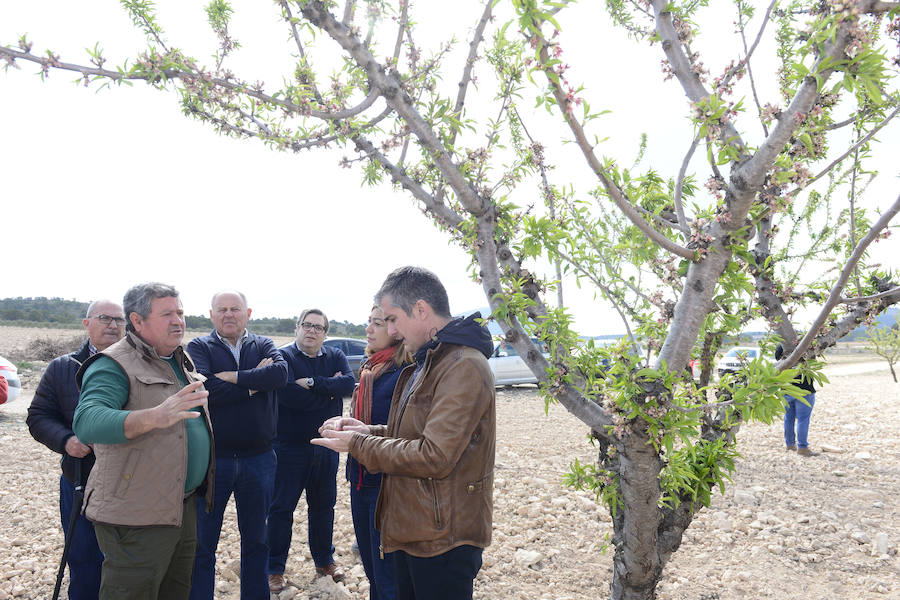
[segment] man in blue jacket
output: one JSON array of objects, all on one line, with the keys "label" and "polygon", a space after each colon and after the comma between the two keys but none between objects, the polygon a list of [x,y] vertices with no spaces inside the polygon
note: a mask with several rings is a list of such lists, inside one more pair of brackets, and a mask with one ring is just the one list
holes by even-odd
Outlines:
[{"label": "man in blue jacket", "polygon": [[[60,478],[59,491],[60,518],[65,532],[72,509],[75,484],[85,484],[95,459],[92,449],[80,441],[72,429],[73,416],[79,399],[79,392],[75,382],[75,376],[82,363],[91,356],[107,348],[122,338],[125,332],[125,319],[122,306],[109,300],[98,300],[91,303],[82,322],[89,336],[76,352],[55,358],[46,368],[29,407],[26,421],[32,436],[53,451],[62,454],[61,465],[63,473]],[[70,600],[96,600],[99,593],[103,555],[98,545],[93,525],[82,513],[77,519],[67,560],[69,571],[68,596]]]},{"label": "man in blue jacket", "polygon": [[310,445],[310,440],[318,436],[318,428],[328,418],[342,414],[344,397],[352,393],[355,381],[347,359],[340,349],[323,345],[329,326],[327,317],[320,309],[308,309],[303,311],[298,321],[296,341],[279,349],[289,365],[288,385],[277,392],[279,417],[277,427],[278,434],[274,444],[277,457],[275,496],[268,517],[269,566],[269,590],[279,593],[284,587],[284,573],[290,546],[294,511],[305,489],[308,512],[308,544],[318,574],[331,576],[335,582],[344,578],[343,569],[333,561],[333,526],[337,489],[338,454],[326,448]]},{"label": "man in blue jacket", "polygon": [[234,494],[241,541],[241,600],[268,600],[267,567],[268,553],[266,520],[274,488],[276,457],[271,445],[276,432],[277,407],[274,390],[285,386],[288,374],[287,364],[271,339],[251,333],[245,328],[253,310],[248,307],[244,294],[237,292],[221,292],[212,297],[210,316],[215,328],[209,335],[192,340],[186,348],[198,371],[207,378],[205,386],[209,393],[208,407],[216,439],[216,466],[213,510],[207,513],[202,499],[198,500],[197,520],[198,540],[190,598],[194,600],[212,600],[214,596],[215,555],[225,512],[230,496]]}]

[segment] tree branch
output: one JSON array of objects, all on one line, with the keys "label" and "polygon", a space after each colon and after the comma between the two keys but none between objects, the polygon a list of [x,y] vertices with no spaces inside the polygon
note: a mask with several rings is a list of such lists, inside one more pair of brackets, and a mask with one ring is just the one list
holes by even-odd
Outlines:
[{"label": "tree branch", "polygon": [[682,162],[676,181],[674,193],[674,201],[678,222],[679,228],[686,236],[690,236],[690,229],[687,223],[684,212],[682,198],[684,180],[687,168],[696,149],[698,144],[698,139],[694,138],[691,145]]},{"label": "tree branch", "polygon": [[357,149],[378,162],[390,175],[393,181],[409,191],[425,205],[427,211],[432,213],[436,221],[441,225],[449,229],[457,229],[462,222],[463,218],[445,204],[435,200],[434,196],[426,191],[421,184],[408,176],[404,171],[394,164],[368,140],[362,137],[354,138]]},{"label": "tree branch", "polygon": [[833,161],[818,174],[806,181],[804,185],[794,189],[786,195],[790,196],[798,193],[803,189],[807,188],[813,183],[830,172],[836,165],[840,163],[866,143],[880,130],[890,122],[900,111],[900,104],[899,106],[877,125],[865,136],[861,138],[841,155]]},{"label": "tree branch", "polygon": [[788,368],[794,365],[807,350],[836,305],[841,301],[841,294],[857,263],[870,245],[900,210],[900,195],[891,207],[883,213],[877,222],[873,224],[867,233],[860,241],[841,271],[840,276],[832,288],[828,298],[807,332],[788,357],[783,358],[776,366],[781,369]]},{"label": "tree branch", "polygon": [[420,141],[467,211],[477,216],[483,215],[488,211],[489,203],[478,195],[453,162],[446,149],[425,120],[419,115],[397,77],[386,74],[383,68],[367,48],[343,25],[326,9],[324,3],[319,0],[311,0],[303,5],[301,10],[306,18],[313,24],[324,31],[338,43],[368,75],[370,86],[376,87]]},{"label": "tree branch", "polygon": [[[583,128],[576,120],[570,111],[571,104],[555,77],[548,75],[547,78],[564,119],[575,137],[577,143],[592,170],[618,208],[649,238],[667,251],[692,261],[695,257],[693,251],[677,244],[653,228],[645,221],[619,188],[606,174],[604,168],[594,153]],[[549,59],[548,46],[546,39],[539,33],[540,25],[536,24],[531,38],[539,43],[541,63],[546,65]]]},{"label": "tree branch", "polygon": [[[377,90],[373,90],[359,106],[334,112],[315,110],[296,104],[291,101],[278,99],[273,96],[254,89],[244,83],[237,83],[221,78],[212,76],[202,71],[189,71],[177,69],[166,69],[156,73],[127,73],[83,65],[56,61],[51,65],[54,69],[81,73],[84,77],[91,76],[108,79],[116,82],[127,81],[145,81],[151,84],[170,79],[185,80],[196,80],[231,91],[236,92],[279,107],[290,112],[325,120],[338,120],[356,116],[372,105],[379,96]],[[7,57],[13,60],[21,59],[38,64],[44,65],[47,59],[7,47],[0,47],[0,56]]]},{"label": "tree branch", "polygon": [[839,302],[844,304],[848,304],[868,302],[896,295],[900,292],[900,286],[896,286],[884,291],[876,294],[863,297],[851,297],[853,298],[842,297]]},{"label": "tree branch", "polygon": [[[756,38],[750,50],[747,49],[746,38],[743,25],[740,29],[741,37],[745,53],[745,57],[744,61],[746,66],[752,94],[759,115],[762,116],[762,107],[758,95],[755,80],[751,66],[750,58],[760,41],[763,33],[769,21],[772,10],[778,0],[772,0],[766,11],[764,18]],[[768,129],[765,123],[761,121],[764,136],[768,136]]]}]

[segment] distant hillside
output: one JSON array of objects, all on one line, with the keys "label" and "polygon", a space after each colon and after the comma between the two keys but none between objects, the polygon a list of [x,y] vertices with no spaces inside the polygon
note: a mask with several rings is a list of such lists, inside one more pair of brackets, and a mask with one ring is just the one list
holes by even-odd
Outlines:
[{"label": "distant hillside", "polygon": [[[47,298],[43,297],[29,298],[18,297],[0,299],[0,324],[18,326],[51,326],[57,328],[79,328],[90,303],[58,298]],[[253,332],[268,335],[293,335],[296,323],[296,317],[286,318],[267,318],[252,319],[250,327]],[[365,338],[365,326],[342,321],[331,320],[329,336]],[[187,329],[204,331],[213,329],[212,323],[208,317],[190,315],[185,317]]]},{"label": "distant hillside", "polygon": [[43,297],[31,298],[0,298],[0,320],[6,321],[10,324],[31,323],[31,324],[44,323],[51,324],[55,326],[79,326],[86,313],[89,303],[59,298],[47,298]]},{"label": "distant hillside", "polygon": [[[898,323],[898,313],[900,313],[900,307],[892,306],[876,318],[873,326],[877,329],[892,327]],[[852,341],[858,340],[865,337],[867,328],[862,324],[849,334],[845,339]]]}]

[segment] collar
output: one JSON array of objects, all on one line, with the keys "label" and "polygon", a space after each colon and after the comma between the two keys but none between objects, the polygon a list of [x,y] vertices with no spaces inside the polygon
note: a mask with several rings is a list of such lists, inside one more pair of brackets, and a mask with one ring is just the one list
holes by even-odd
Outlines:
[{"label": "collar", "polygon": [[320,348],[317,354],[314,356],[308,354],[299,346],[295,339],[294,345],[297,350],[302,354],[310,358],[314,358],[319,357],[324,355],[324,343]]},{"label": "collar", "polygon": [[249,332],[246,326],[242,334],[238,339],[236,344],[231,344],[231,342],[220,335],[216,329],[213,330],[213,335],[220,341],[230,346],[238,347],[249,338]]},{"label": "collar", "polygon": [[124,339],[146,360],[150,361],[155,359],[160,360],[167,358],[175,358],[180,361],[186,356],[183,351],[183,347],[180,345],[174,350],[170,356],[164,357],[160,356],[154,347],[144,341],[134,331],[128,331]]}]

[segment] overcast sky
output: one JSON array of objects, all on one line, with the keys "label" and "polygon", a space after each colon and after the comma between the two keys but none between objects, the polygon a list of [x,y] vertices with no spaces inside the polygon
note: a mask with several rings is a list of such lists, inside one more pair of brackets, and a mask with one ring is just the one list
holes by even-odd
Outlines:
[{"label": "overcast sky", "polygon": [[[410,196],[387,187],[362,187],[359,170],[338,167],[344,152],[275,153],[256,141],[227,139],[182,115],[176,95],[137,84],[96,91],[74,85],[75,74],[54,72],[42,83],[36,65],[20,61],[21,69],[0,73],[0,152],[4,265],[0,296],[54,296],[84,301],[104,297],[119,299],[127,287],[140,281],[159,280],[178,287],[188,314],[206,314],[210,296],[219,289],[236,288],[246,293],[255,316],[293,316],[305,307],[318,306],[335,319],[364,322],[374,293],[389,270],[407,263],[435,270],[447,287],[454,312],[487,306],[482,288],[468,277],[469,258],[419,212]],[[599,136],[611,136],[606,152],[632,157],[642,131],[651,132],[649,164],[659,165],[665,177],[674,176],[691,139],[682,93],[674,82],[660,83],[660,49],[632,45],[623,50],[621,32],[609,30],[596,3],[584,2],[562,27],[574,41],[564,48],[576,76],[590,87],[585,97],[620,98]],[[25,32],[39,53],[50,47],[66,62],[88,63],[84,49],[99,41],[111,66],[118,66],[145,47],[144,38],[117,3],[78,3],[49,1],[0,3],[0,43],[11,46]],[[290,52],[273,3],[236,1],[232,32],[244,47],[231,67],[241,78],[277,83],[291,68]],[[159,20],[170,41],[203,61],[213,54],[216,44],[206,25],[201,2],[159,1]],[[433,9],[418,13],[420,39],[438,41],[455,32],[464,50],[481,3],[416,3]],[[567,296],[583,334],[619,333],[625,330],[605,306],[567,282]],[[574,185],[593,186],[582,160],[570,148]],[[447,96],[454,95],[459,69],[451,69],[445,81]],[[719,51],[707,64],[725,65],[733,56]],[[600,60],[604,48],[616,48],[613,61]],[[716,35],[730,32],[730,21]],[[896,190],[896,165],[890,177]]]}]

